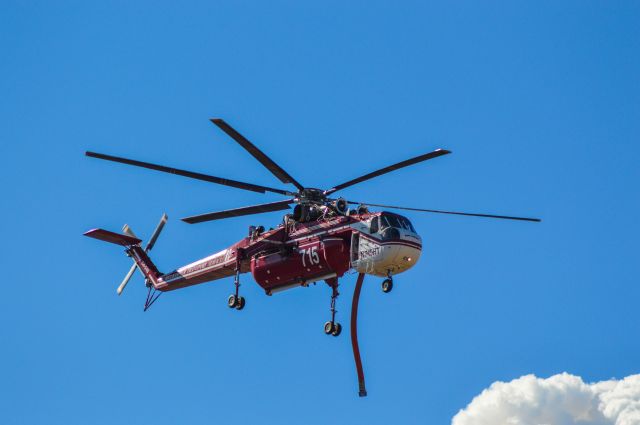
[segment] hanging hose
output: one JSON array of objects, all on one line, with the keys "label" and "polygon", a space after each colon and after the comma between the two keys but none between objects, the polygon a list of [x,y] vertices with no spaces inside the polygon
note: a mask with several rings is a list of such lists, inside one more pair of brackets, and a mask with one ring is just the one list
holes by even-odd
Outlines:
[{"label": "hanging hose", "polygon": [[353,295],[351,315],[351,339],[355,363],[357,371],[359,387],[359,396],[364,398],[367,394],[365,383],[364,374],[359,350],[357,334],[357,315],[359,299],[361,289],[365,274],[363,273],[359,273]]}]

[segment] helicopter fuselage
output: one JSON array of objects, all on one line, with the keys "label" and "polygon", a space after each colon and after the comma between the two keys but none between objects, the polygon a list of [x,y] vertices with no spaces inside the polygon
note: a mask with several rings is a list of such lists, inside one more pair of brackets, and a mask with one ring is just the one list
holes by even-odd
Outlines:
[{"label": "helicopter fuselage", "polygon": [[339,215],[303,223],[285,219],[278,227],[264,232],[252,230],[249,235],[228,248],[150,280],[157,290],[168,291],[219,279],[241,273],[251,272],[255,280],[269,295],[283,290],[340,277],[350,270],[377,276],[389,276],[401,273],[414,266],[421,256],[422,241],[408,219],[393,213],[379,212],[344,216]]}]

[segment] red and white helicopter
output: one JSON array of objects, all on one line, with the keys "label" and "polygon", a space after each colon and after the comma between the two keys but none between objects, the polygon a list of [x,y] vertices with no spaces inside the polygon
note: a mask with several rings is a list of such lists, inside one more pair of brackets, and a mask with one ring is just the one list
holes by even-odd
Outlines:
[{"label": "red and white helicopter", "polygon": [[[447,150],[439,149],[383,168],[337,185],[327,190],[305,187],[222,119],[210,120],[244,148],[283,183],[295,185],[296,190],[277,189],[94,152],[86,152],[87,156],[179,175],[260,193],[272,192],[286,196],[285,200],[182,218],[189,224],[267,212],[294,209],[285,215],[281,223],[267,232],[263,226],[250,226],[248,235],[228,248],[167,273],[161,273],[148,255],[168,218],[164,215],[145,247],[128,226],[124,226],[122,234],[96,228],[87,232],[86,236],[124,246],[126,254],[135,262],[117,291],[120,295],[137,268],[143,273],[149,292],[143,309],[148,309],[161,293],[228,277],[234,276],[235,293],[228,297],[228,307],[243,310],[246,299],[239,294],[239,275],[250,271],[255,281],[270,295],[280,291],[321,281],[326,282],[332,290],[331,299],[331,320],[325,323],[324,332],[337,337],[343,328],[335,319],[339,280],[347,271],[354,270],[358,275],[353,296],[351,318],[351,336],[359,383],[359,396],[365,396],[366,392],[357,339],[357,310],[360,291],[365,275],[383,277],[382,290],[387,293],[393,289],[393,277],[413,267],[421,257],[421,238],[407,218],[392,212],[371,212],[368,205],[391,209],[539,222],[539,219],[496,215],[468,213],[371,204],[330,197],[337,191],[402,168],[451,153]],[[350,205],[358,206],[351,210]]]}]

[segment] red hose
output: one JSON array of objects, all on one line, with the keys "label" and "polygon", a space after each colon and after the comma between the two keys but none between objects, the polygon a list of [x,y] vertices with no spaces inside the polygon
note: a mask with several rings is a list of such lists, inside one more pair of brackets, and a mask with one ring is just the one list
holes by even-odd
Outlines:
[{"label": "red hose", "polygon": [[355,363],[357,371],[359,387],[359,396],[363,397],[367,395],[365,384],[364,374],[359,350],[357,334],[357,317],[359,298],[362,285],[364,278],[364,273],[360,273],[358,276],[352,299],[351,320],[351,339]]}]

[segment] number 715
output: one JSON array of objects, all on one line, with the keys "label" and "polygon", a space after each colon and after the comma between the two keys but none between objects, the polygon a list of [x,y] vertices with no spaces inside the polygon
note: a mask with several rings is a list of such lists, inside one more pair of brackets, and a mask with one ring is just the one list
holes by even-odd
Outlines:
[{"label": "number 715", "polygon": [[319,264],[320,261],[319,256],[317,251],[317,247],[310,247],[312,248],[304,249],[302,251],[302,264],[305,268],[307,266],[305,258],[308,257],[308,260],[310,265]]}]

